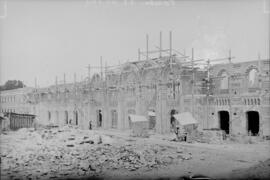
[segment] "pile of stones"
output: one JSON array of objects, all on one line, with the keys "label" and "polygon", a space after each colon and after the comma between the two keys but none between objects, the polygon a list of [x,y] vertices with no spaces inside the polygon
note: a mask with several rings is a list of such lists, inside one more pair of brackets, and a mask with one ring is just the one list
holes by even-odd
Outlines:
[{"label": "pile of stones", "polygon": [[12,142],[3,144],[1,152],[1,179],[41,179],[73,177],[100,176],[107,172],[117,170],[133,171],[144,170],[150,170],[154,168],[158,168],[182,161],[192,159],[191,153],[187,153],[184,149],[153,144],[139,144],[128,142],[120,144],[115,142],[108,137],[103,135],[97,135],[89,136],[80,132],[74,133],[74,130],[55,130],[28,131],[24,131],[24,134],[16,136],[17,140],[13,137]]}]

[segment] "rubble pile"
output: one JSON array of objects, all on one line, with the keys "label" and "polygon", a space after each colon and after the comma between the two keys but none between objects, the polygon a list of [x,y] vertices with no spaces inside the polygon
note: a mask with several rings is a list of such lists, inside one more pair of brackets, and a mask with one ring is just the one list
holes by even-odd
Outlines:
[{"label": "rubble pile", "polygon": [[118,169],[130,171],[143,170],[148,170],[159,167],[178,162],[180,160],[188,160],[192,158],[191,153],[187,153],[183,148],[168,147],[155,144],[139,144],[127,142],[120,144],[116,141],[108,136],[100,135],[90,132],[66,127],[64,128],[43,129],[35,131],[32,129],[22,129],[11,135],[8,134],[1,137],[1,178],[6,179],[43,179],[69,177],[77,177],[101,175],[105,172],[112,171]]},{"label": "rubble pile", "polygon": [[205,130],[201,131],[197,131],[196,134],[195,132],[192,139],[195,141],[202,143],[216,144],[220,144],[224,142],[225,136],[224,132],[223,131],[209,130]]}]

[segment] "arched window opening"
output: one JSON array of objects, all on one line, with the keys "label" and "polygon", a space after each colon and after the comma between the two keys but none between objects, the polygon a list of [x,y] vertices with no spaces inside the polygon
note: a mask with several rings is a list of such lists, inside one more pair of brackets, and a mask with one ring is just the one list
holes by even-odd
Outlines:
[{"label": "arched window opening", "polygon": [[229,81],[228,82],[229,78],[228,73],[224,71],[223,73],[222,71],[220,85],[220,89],[228,89],[228,85]]},{"label": "arched window opening", "polygon": [[251,69],[249,72],[248,77],[249,87],[257,87],[258,85],[258,71],[255,69]]}]

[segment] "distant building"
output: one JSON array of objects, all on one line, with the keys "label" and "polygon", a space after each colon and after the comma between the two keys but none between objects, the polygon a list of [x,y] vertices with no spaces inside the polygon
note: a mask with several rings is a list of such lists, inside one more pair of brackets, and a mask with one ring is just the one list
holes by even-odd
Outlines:
[{"label": "distant building", "polygon": [[35,89],[28,87],[24,87],[26,88],[21,88],[10,90],[0,91],[0,112],[3,113],[13,112],[14,113],[23,113],[25,114],[30,113],[31,109],[32,109],[29,103],[28,101],[27,103],[28,98],[28,94],[32,92]]}]

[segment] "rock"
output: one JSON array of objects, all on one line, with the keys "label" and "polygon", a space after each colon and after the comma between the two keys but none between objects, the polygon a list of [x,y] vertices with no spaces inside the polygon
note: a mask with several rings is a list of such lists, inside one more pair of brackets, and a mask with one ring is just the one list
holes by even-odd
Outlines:
[{"label": "rock", "polygon": [[74,147],[74,145],[72,144],[68,144],[65,146],[70,147]]},{"label": "rock", "polygon": [[94,144],[94,141],[90,140],[86,140],[88,141],[84,141],[84,143]]}]

